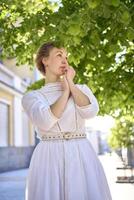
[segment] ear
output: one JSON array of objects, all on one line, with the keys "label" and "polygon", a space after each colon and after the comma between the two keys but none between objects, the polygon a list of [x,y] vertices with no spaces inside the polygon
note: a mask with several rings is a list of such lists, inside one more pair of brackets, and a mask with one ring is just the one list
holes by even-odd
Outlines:
[{"label": "ear", "polygon": [[46,57],[43,57],[42,62],[45,66],[47,66],[48,60]]}]

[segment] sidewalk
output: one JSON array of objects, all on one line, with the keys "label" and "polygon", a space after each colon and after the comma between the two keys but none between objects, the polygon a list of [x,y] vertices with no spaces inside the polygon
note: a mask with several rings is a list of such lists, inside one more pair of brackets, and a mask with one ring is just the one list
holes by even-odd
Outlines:
[{"label": "sidewalk", "polygon": [[28,170],[26,169],[21,169],[23,170],[18,170],[10,172],[2,173],[0,175],[0,200],[24,200],[24,195],[26,179],[27,174]]},{"label": "sidewalk", "polygon": [[99,156],[99,158],[103,166],[108,182],[111,192],[113,200],[134,200],[134,184],[126,183],[116,183],[117,178],[115,177],[122,175],[124,175],[123,171],[117,170],[116,167],[120,167],[121,165],[121,163],[119,157],[114,153],[113,152],[111,157],[109,154]]},{"label": "sidewalk", "polygon": [[[119,176],[119,172],[120,171],[116,170],[117,165],[119,168],[120,164],[120,161],[116,155],[116,154],[113,153],[112,156],[105,154],[107,155],[100,155],[99,158],[102,164],[106,175],[113,199],[111,200],[134,200],[134,184],[116,183],[116,179],[117,173]],[[19,170],[11,172],[1,173],[0,176],[0,200],[24,200],[25,188],[26,181],[26,177],[28,172],[28,169],[21,169],[23,170]]]}]

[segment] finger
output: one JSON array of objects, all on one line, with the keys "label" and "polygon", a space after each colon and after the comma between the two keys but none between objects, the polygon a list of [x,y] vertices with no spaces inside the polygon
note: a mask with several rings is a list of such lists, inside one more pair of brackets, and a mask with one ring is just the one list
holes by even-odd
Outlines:
[{"label": "finger", "polygon": [[65,81],[66,79],[66,75],[64,73],[63,78]]},{"label": "finger", "polygon": [[68,69],[66,67],[64,70],[64,73],[67,73]]}]

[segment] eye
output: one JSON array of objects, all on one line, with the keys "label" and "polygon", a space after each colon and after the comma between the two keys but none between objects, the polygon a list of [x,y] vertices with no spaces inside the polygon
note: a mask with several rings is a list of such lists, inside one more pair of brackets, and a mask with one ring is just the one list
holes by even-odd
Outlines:
[{"label": "eye", "polygon": [[62,55],[61,54],[57,54],[57,56],[62,57]]}]

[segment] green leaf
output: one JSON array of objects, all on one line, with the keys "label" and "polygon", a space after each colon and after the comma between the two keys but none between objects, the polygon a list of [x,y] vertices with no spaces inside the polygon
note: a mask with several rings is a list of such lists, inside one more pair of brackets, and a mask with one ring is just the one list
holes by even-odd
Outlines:
[{"label": "green leaf", "polygon": [[122,22],[126,24],[129,24],[131,20],[131,18],[129,13],[126,9],[126,11],[124,11],[121,17]]},{"label": "green leaf", "polygon": [[77,24],[72,24],[68,29],[68,31],[67,29],[68,34],[75,36],[79,35],[81,31],[80,28],[81,27]]},{"label": "green leaf", "polygon": [[89,8],[94,9],[98,6],[99,6],[99,5],[101,1],[102,0],[87,0],[87,5],[88,3]]},{"label": "green leaf", "polygon": [[128,39],[131,41],[133,41],[134,39],[134,29],[130,27],[128,30],[127,35]]},{"label": "green leaf", "polygon": [[114,53],[116,53],[120,51],[120,49],[119,45],[115,44],[112,45],[112,43],[109,48],[111,52],[112,51]]},{"label": "green leaf", "polygon": [[120,0],[112,0],[112,5],[116,7],[118,7],[120,4]]},{"label": "green leaf", "polygon": [[45,85],[45,79],[43,78],[33,83],[27,87],[27,91],[26,92],[33,90],[35,90],[39,89],[43,86]]}]

